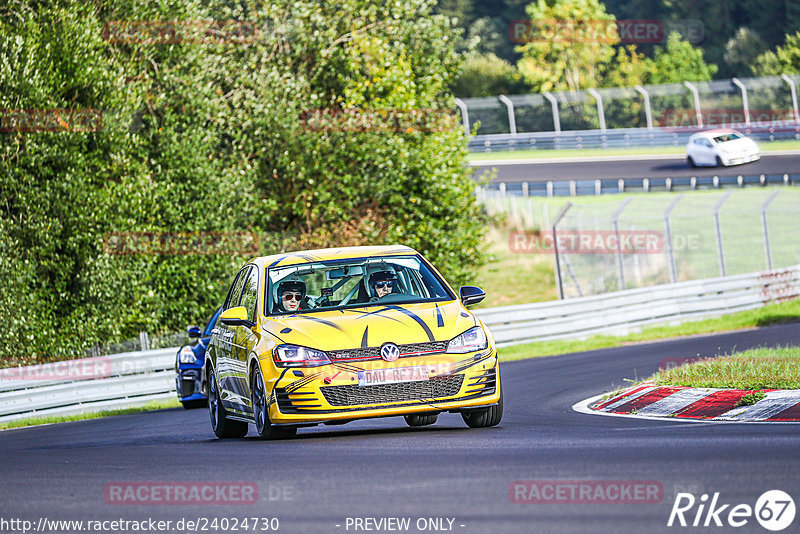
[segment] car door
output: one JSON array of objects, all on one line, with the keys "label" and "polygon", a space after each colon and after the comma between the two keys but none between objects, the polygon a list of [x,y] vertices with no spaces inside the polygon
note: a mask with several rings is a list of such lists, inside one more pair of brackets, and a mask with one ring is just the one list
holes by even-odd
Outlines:
[{"label": "car door", "polygon": [[[258,330],[245,326],[230,327],[233,332],[233,338],[232,357],[234,370],[233,375],[232,387],[235,387],[236,393],[241,399],[243,405],[247,406],[248,413],[252,413],[249,377],[247,366],[248,357],[258,341],[260,335]],[[243,285],[239,305],[247,309],[247,318],[252,324],[257,322],[257,304],[259,292],[259,270],[257,266],[253,265],[248,274]]]},{"label": "car door", "polygon": [[[238,347],[235,341],[236,327],[229,326],[219,321],[216,328],[216,345],[215,349],[217,381],[220,393],[220,400],[226,409],[236,412],[246,412],[248,408],[246,397],[242,399],[240,383],[238,379],[241,374],[238,368]],[[239,273],[236,278],[223,307],[223,311],[238,306],[241,299],[244,283],[251,268],[248,263]]]},{"label": "car door", "polygon": [[704,138],[699,139],[700,143],[700,152],[702,155],[702,160],[705,164],[710,165],[715,165],[717,153],[712,142],[708,139]]}]

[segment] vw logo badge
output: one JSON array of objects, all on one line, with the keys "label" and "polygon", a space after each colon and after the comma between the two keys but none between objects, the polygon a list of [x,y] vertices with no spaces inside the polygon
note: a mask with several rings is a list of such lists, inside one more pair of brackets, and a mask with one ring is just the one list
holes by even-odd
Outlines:
[{"label": "vw logo badge", "polygon": [[397,360],[400,354],[398,346],[392,343],[386,343],[381,347],[380,354],[382,359],[388,362],[393,362]]}]

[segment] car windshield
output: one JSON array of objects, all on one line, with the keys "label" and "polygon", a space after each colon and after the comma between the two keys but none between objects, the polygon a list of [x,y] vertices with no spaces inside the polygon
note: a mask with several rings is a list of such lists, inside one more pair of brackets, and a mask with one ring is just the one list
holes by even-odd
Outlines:
[{"label": "car windshield", "polygon": [[351,308],[435,301],[452,300],[456,298],[434,272],[417,256],[388,256],[309,263],[269,269],[266,302],[269,306],[267,313],[271,315],[333,310]]},{"label": "car windshield", "polygon": [[742,138],[740,134],[734,133],[728,133],[720,135],[714,137],[714,141],[717,143],[722,143],[731,141]]}]

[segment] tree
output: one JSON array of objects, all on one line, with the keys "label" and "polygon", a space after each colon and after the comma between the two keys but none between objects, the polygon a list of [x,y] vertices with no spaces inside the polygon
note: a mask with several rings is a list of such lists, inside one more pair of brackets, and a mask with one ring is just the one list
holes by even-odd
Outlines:
[{"label": "tree", "polygon": [[454,94],[459,97],[489,97],[501,94],[518,94],[526,92],[528,89],[521,76],[514,66],[490,53],[482,54],[472,53],[467,56],[459,75],[452,84]]},{"label": "tree", "polygon": [[644,82],[648,84],[677,83],[684,81],[710,81],[717,70],[715,65],[705,63],[703,50],[693,46],[682,38],[676,31],[669,36],[665,47],[656,47],[649,74],[645,77]]},{"label": "tree", "polygon": [[[412,0],[387,6],[374,0],[228,2],[183,0],[152,4],[129,0],[54,1],[46,4],[17,2],[13,11],[0,11],[0,109],[15,110],[101,110],[103,127],[86,131],[58,125],[55,131],[30,132],[9,126],[6,115],[0,135],[0,311],[0,358],[5,364],[38,362],[79,354],[90,345],[134,337],[140,330],[172,333],[211,311],[224,297],[232,276],[247,256],[329,245],[405,243],[423,252],[456,284],[468,282],[482,258],[483,221],[474,197],[464,136],[451,112],[452,94],[447,90],[458,67],[457,33],[444,16],[430,16],[430,1]],[[122,232],[169,234],[228,232],[279,235],[287,239],[261,241],[260,249],[199,250],[200,255],[116,254],[107,237]],[[258,30],[257,39],[241,41],[158,43],[149,38],[116,41],[103,36],[112,21],[133,21],[146,29],[180,21],[251,21]],[[353,129],[339,120],[345,115],[366,118]],[[318,112],[330,120],[318,129],[307,118]]]},{"label": "tree", "polygon": [[778,47],[773,51],[767,51],[760,55],[755,61],[755,66],[754,70],[756,74],[761,76],[768,75],[793,74],[800,73],[800,32],[793,35],[788,36],[784,45]]},{"label": "tree", "polygon": [[740,77],[752,75],[756,60],[756,58],[766,50],[767,45],[756,32],[745,27],[741,27],[737,31],[734,37],[731,38],[726,45],[726,49],[724,57],[725,61],[735,75]]},{"label": "tree", "polygon": [[616,33],[615,17],[607,13],[600,0],[556,0],[549,2],[538,0],[528,5],[526,10],[531,20],[530,29],[526,38],[529,42],[517,48],[523,56],[518,63],[518,70],[535,91],[576,90],[598,86],[601,75],[616,54],[613,45],[620,41]]}]

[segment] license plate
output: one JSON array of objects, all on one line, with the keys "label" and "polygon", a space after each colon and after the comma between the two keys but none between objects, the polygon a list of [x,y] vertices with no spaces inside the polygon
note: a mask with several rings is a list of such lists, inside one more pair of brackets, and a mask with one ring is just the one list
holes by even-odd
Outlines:
[{"label": "license plate", "polygon": [[385,384],[414,381],[422,381],[430,379],[427,366],[417,366],[415,367],[408,367],[381,369],[360,371],[358,374],[359,382],[359,386],[365,386]]}]

